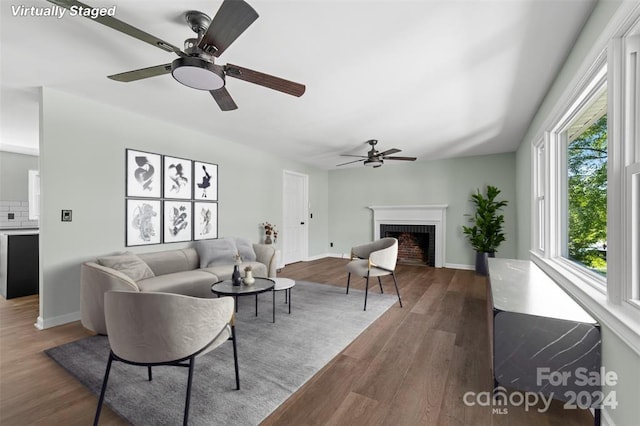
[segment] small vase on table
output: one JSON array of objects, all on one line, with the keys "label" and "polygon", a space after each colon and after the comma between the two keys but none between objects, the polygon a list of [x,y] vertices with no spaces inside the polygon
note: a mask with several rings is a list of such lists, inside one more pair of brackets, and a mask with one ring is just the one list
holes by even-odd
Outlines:
[{"label": "small vase on table", "polygon": [[242,284],[242,280],[239,269],[239,265],[237,263],[235,266],[234,264],[234,269],[232,275],[232,282],[233,286],[239,286]]}]

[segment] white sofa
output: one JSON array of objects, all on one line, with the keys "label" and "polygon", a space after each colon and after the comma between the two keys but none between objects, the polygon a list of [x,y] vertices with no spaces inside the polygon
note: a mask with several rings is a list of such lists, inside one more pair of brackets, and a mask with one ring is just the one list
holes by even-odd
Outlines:
[{"label": "white sofa", "polygon": [[237,253],[242,257],[240,268],[242,275],[246,266],[251,266],[255,277],[275,277],[277,265],[274,245],[253,244],[248,240],[240,238],[223,238],[223,239],[199,241],[195,247],[139,254],[127,252],[103,257],[83,263],[81,267],[80,308],[82,326],[99,334],[107,334],[104,315],[104,293],[113,290],[174,293],[197,297],[213,297],[210,288],[213,283],[231,278]]}]

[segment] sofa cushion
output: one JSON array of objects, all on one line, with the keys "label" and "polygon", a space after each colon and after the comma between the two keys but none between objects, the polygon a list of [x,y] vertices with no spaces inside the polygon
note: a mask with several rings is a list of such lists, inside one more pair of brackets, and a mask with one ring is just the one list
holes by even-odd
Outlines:
[{"label": "sofa cushion", "polygon": [[141,292],[160,292],[175,293],[197,297],[213,297],[210,287],[220,279],[211,273],[199,270],[172,273],[158,276],[142,280],[137,283]]},{"label": "sofa cushion", "polygon": [[147,264],[137,255],[131,252],[126,252],[109,256],[105,256],[97,258],[97,263],[103,266],[108,267],[121,272],[136,282],[143,279],[150,278],[155,276],[153,272]]},{"label": "sofa cushion", "polygon": [[234,239],[228,238],[220,238],[222,239],[202,240],[197,242],[196,247],[200,260],[200,268],[205,268],[213,266],[234,264],[234,259],[238,252]]},{"label": "sofa cushion", "polygon": [[194,249],[190,248],[185,249],[178,249],[140,254],[139,257],[147,263],[156,276],[161,275],[192,270],[197,269],[199,265],[198,263],[197,254]]},{"label": "sofa cushion", "polygon": [[253,247],[253,243],[249,239],[243,238],[235,238],[235,242],[237,250],[241,257],[243,261],[252,262],[256,261],[256,254]]},{"label": "sofa cushion", "polygon": [[[217,276],[221,280],[230,280],[233,272],[234,264],[228,264],[226,265],[222,265],[212,266],[201,270],[208,272]],[[250,265],[252,268],[254,277],[267,277],[268,275],[267,269],[266,265],[256,261],[252,262],[244,262],[239,266],[241,275],[243,278],[245,274],[244,268]]]}]

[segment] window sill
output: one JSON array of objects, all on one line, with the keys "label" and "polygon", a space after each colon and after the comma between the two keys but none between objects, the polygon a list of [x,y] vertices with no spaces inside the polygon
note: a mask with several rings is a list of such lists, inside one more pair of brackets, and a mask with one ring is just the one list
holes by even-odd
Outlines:
[{"label": "window sill", "polygon": [[531,251],[531,260],[549,276],[603,325],[607,327],[640,356],[640,310],[625,302],[619,305],[609,302],[605,291],[597,286],[584,275],[577,272],[560,260],[543,258]]}]

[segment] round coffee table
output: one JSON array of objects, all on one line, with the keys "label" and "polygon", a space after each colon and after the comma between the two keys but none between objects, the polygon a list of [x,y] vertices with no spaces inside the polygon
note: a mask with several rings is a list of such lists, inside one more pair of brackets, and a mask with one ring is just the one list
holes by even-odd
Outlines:
[{"label": "round coffee table", "polygon": [[273,289],[274,293],[277,291],[285,291],[285,303],[288,303],[289,313],[291,315],[291,290],[296,284],[293,279],[285,278],[270,278],[276,283]]},{"label": "round coffee table", "polygon": [[[237,313],[238,307],[238,297],[245,296],[255,295],[255,315],[258,316],[258,294],[266,292],[274,289],[275,283],[272,279],[257,277],[256,276],[254,285],[248,286],[243,284],[239,286],[234,286],[231,280],[220,281],[212,285],[211,291],[219,297],[222,296],[230,296],[234,298],[235,304],[235,310]],[[273,321],[275,324],[275,292],[273,292]]]}]

